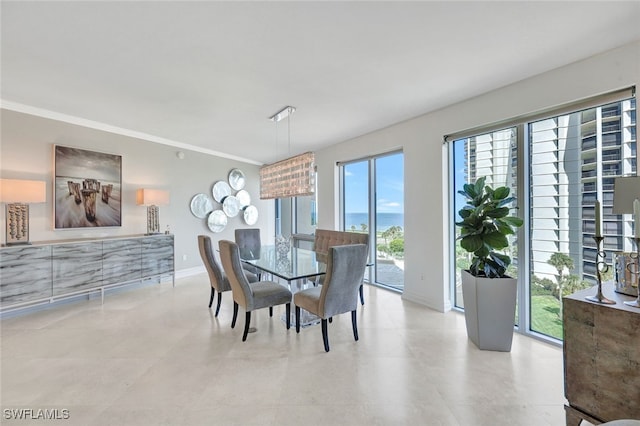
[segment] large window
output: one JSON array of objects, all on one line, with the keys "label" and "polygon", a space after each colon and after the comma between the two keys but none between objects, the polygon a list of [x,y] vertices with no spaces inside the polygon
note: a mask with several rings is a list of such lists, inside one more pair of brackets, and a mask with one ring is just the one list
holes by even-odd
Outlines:
[{"label": "large window", "polygon": [[[562,339],[562,310],[561,297],[596,284],[596,246],[592,237],[595,230],[595,200],[600,200],[603,207],[603,221],[604,249],[608,252],[630,250],[630,234],[625,235],[624,216],[612,214],[613,200],[613,184],[615,177],[636,174],[635,151],[636,141],[629,129],[635,126],[635,99],[623,101],[527,123],[530,158],[530,197],[531,233],[529,242],[530,262],[530,304],[531,330],[556,338]],[[604,278],[612,278],[613,264]],[[609,254],[607,261],[612,262]]]},{"label": "large window", "polygon": [[[517,197],[517,131],[515,127],[507,128],[456,140],[453,144],[455,172],[453,176],[453,185],[455,192],[453,207],[456,222],[461,220],[458,213],[465,204],[465,198],[458,193],[466,183],[475,182],[478,178],[485,177],[487,186],[506,186],[510,188],[513,196]],[[456,226],[455,233],[456,237],[455,270],[455,287],[453,292],[454,306],[464,308],[461,285],[461,270],[469,268],[472,255],[461,248],[458,238],[460,231]],[[507,271],[508,275],[516,277],[518,261],[517,252],[513,251],[509,253],[512,258],[512,263]],[[510,247],[515,247],[515,238]]]},{"label": "large window", "polygon": [[[487,175],[487,182],[510,186],[518,197],[520,215],[526,222],[519,240],[513,242],[512,251],[519,278],[519,307],[516,322],[522,331],[562,340],[562,297],[595,284],[597,250],[593,238],[595,223],[594,203],[597,199],[602,203],[604,248],[609,254],[605,260],[611,264],[611,251],[631,251],[630,215],[613,215],[613,182],[617,176],[637,175],[636,98],[622,98],[613,102],[593,103],[589,107],[552,114],[514,124],[511,128],[485,132],[476,136],[458,137],[451,143],[452,163],[452,188],[456,194],[463,184]],[[455,307],[465,308],[459,289],[459,270],[468,267],[468,257],[455,240],[455,278],[452,290]],[[452,204],[452,218],[456,221],[462,200],[456,195]],[[612,278],[613,264],[604,279]]]},{"label": "large window", "polygon": [[342,221],[341,226],[344,231],[365,233],[369,234],[374,266],[369,269],[367,278],[369,282],[402,291],[404,287],[404,159],[402,151],[341,164],[342,195],[341,200]]}]

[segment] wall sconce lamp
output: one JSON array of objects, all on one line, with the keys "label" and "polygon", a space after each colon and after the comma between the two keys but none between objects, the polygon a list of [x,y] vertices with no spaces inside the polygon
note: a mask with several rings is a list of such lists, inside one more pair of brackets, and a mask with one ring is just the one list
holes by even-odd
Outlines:
[{"label": "wall sconce lamp", "polygon": [[[640,200],[640,176],[627,176],[625,177],[616,177],[614,183],[614,195],[613,214],[630,214],[634,213],[634,200]],[[640,223],[636,213],[634,217],[634,224],[635,230],[634,235],[636,238],[640,238]]]},{"label": "wall sconce lamp", "polygon": [[147,206],[147,235],[157,234],[160,233],[159,214],[159,205],[169,205],[169,191],[150,189],[138,189],[136,196],[136,204],[138,205]]},{"label": "wall sconce lamp", "polygon": [[625,177],[616,177],[614,183],[614,195],[613,214],[629,214],[633,213],[633,201],[640,198],[640,176],[627,176]]},{"label": "wall sconce lamp", "polygon": [[29,203],[42,203],[46,201],[46,181],[4,179],[0,179],[0,202],[6,203],[6,245],[30,244],[29,239]]}]

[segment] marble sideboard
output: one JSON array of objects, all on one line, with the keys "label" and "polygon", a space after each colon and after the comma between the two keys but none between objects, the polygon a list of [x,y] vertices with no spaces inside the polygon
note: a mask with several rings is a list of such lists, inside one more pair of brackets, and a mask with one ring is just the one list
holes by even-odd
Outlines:
[{"label": "marble sideboard", "polygon": [[623,295],[615,292],[613,283],[603,283],[603,292],[606,297],[615,301],[615,305],[599,304],[584,299],[597,293],[595,287],[583,290],[563,298],[564,343],[563,347],[564,357],[565,394],[568,403],[565,407],[567,426],[579,426],[583,419],[595,425],[619,419],[640,419],[640,309],[626,305],[623,301],[633,301],[635,297]]},{"label": "marble sideboard", "polygon": [[0,309],[4,311],[40,303],[51,303],[56,300],[85,293],[100,291],[104,300],[105,289],[123,285],[155,279],[170,275],[175,286],[174,261],[174,235],[159,234],[97,239],[89,239],[35,243],[31,245],[0,247]]}]

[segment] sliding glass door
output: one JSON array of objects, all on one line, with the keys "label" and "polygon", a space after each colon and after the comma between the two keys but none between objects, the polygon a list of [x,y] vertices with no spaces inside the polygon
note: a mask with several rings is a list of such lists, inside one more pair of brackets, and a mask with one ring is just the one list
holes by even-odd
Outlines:
[{"label": "sliding glass door", "polygon": [[402,291],[404,287],[404,157],[401,151],[341,164],[341,202],[342,220],[341,229],[350,232],[368,233],[372,250],[373,268],[369,268],[369,282]]},{"label": "sliding glass door", "polygon": [[[517,178],[518,153],[517,146],[517,127],[512,127],[456,140],[452,144],[454,159],[454,172],[452,185],[454,190],[453,209],[455,222],[462,221],[458,213],[466,203],[465,197],[459,194],[465,184],[475,182],[478,178],[485,177],[487,185],[494,187],[499,186],[506,186],[511,189],[511,193],[514,197],[518,197]],[[461,285],[461,271],[469,267],[472,255],[461,248],[459,239],[460,229],[455,226],[455,285],[452,293],[454,306],[464,308]],[[518,254],[515,250],[517,239],[512,235],[511,250],[509,254],[512,258],[512,263],[508,270],[508,276],[517,277],[518,271]]]}]

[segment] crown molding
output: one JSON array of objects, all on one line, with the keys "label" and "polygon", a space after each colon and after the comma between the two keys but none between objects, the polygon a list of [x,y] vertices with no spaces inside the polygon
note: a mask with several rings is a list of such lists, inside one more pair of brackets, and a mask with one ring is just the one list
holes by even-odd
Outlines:
[{"label": "crown molding", "polygon": [[2,99],[0,102],[0,107],[4,109],[36,116],[103,131],[116,134],[148,141],[187,150],[203,153],[209,155],[225,158],[250,164],[261,166],[264,163],[253,160],[217,151],[212,150],[189,144],[172,140],[149,134],[129,129],[119,127],[79,117],[69,115],[28,105]]}]

